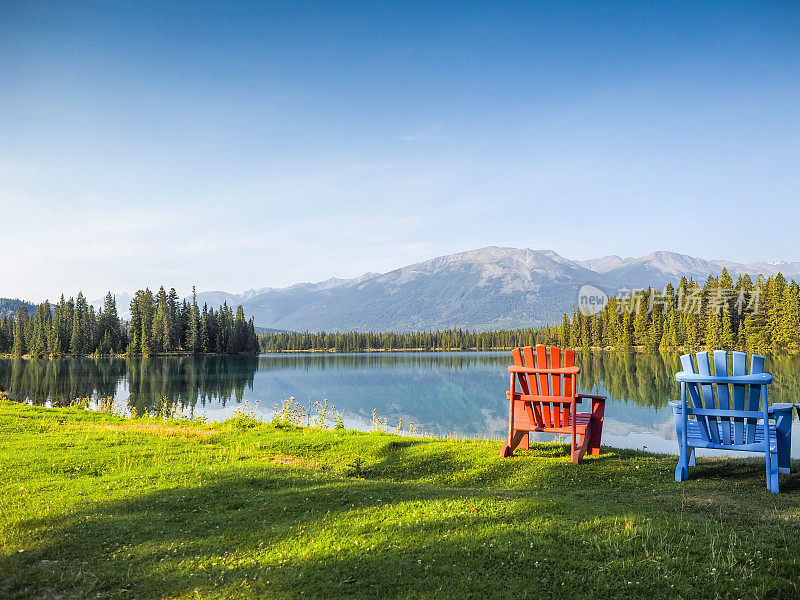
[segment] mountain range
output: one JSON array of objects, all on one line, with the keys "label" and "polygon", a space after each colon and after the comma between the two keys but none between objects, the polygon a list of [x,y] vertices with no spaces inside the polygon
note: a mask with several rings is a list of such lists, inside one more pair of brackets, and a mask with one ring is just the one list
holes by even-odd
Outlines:
[{"label": "mountain range", "polygon": [[554,322],[573,307],[578,290],[582,284],[592,284],[611,293],[622,288],[662,287],[686,276],[701,282],[727,268],[733,277],[746,273],[752,276],[782,273],[788,278],[800,279],[800,263],[780,261],[745,264],[722,260],[709,260],[666,251],[654,252],[641,257],[608,256],[585,260],[569,260],[550,250],[518,249],[492,246],[423,261],[385,273],[367,273],[354,279],[332,279],[315,283],[302,283],[283,288],[252,289],[239,294],[217,291],[199,292],[198,301],[215,307],[225,301],[230,305],[242,304],[247,315],[253,315],[257,326],[295,331],[346,330],[400,331],[453,328],[465,328],[479,330],[538,326]]}]

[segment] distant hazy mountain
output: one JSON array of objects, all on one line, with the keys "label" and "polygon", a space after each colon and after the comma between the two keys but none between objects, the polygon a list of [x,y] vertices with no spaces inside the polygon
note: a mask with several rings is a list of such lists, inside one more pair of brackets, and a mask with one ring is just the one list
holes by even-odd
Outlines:
[{"label": "distant hazy mountain", "polygon": [[[257,325],[292,330],[389,330],[404,330],[453,327],[488,328],[540,324],[558,316],[563,306],[571,306],[579,286],[583,283],[603,283],[601,276],[550,251],[491,247],[428,260],[383,274],[369,273],[351,280],[336,279],[314,284],[300,284],[281,289],[252,290],[234,298],[226,298],[229,303],[242,303],[247,314],[254,314]],[[198,301],[216,304],[221,298],[218,292],[198,294]]]},{"label": "distant hazy mountain", "polygon": [[31,316],[35,312],[36,306],[34,303],[29,302],[18,299],[4,298],[0,298],[0,318],[5,317],[11,317],[16,315],[18,307],[21,306],[25,307]]},{"label": "distant hazy mountain", "polygon": [[775,261],[771,262],[759,262],[748,264],[742,264],[721,260],[710,261],[720,268],[726,267],[728,271],[734,274],[742,274],[747,273],[752,275],[763,274],[766,276],[782,273],[785,277],[797,279],[800,274],[800,262]]},{"label": "distant hazy mountain", "polygon": [[619,287],[646,287],[650,285],[659,287],[679,281],[682,276],[691,277],[702,283],[710,275],[717,275],[726,267],[734,278],[741,274],[748,274],[754,277],[759,274],[774,275],[780,272],[786,277],[797,278],[800,274],[800,263],[781,261],[744,264],[721,260],[708,260],[666,251],[659,251],[637,258],[622,258],[614,256],[578,261],[584,267],[605,275],[608,279],[607,284]]},{"label": "distant hazy mountain", "polygon": [[[613,256],[576,261],[565,258],[550,250],[489,247],[436,258],[407,266],[384,274],[368,273],[353,279],[330,279],[316,283],[300,283],[284,288],[251,289],[241,294],[218,291],[198,292],[198,303],[216,307],[225,302],[230,306],[243,305],[247,316],[254,315],[256,326],[280,330],[393,330],[397,331],[460,327],[474,329],[508,328],[537,326],[557,321],[565,311],[571,311],[580,285],[589,283],[611,292],[624,288],[661,287],[671,282],[676,284],[684,274],[702,283],[709,275],[718,275],[725,266],[734,277],[744,273],[770,275],[781,271],[785,276],[800,279],[800,263],[778,262],[743,264],[720,260],[709,260],[666,251],[654,252],[638,258]],[[126,314],[130,295],[117,294],[119,314]]]},{"label": "distant hazy mountain", "polygon": [[609,284],[626,287],[646,287],[650,285],[661,287],[670,282],[679,281],[682,276],[691,277],[696,280],[704,280],[711,274],[718,274],[723,268],[705,259],[664,251],[658,251],[639,258],[631,258],[622,260],[619,265],[604,272]]},{"label": "distant hazy mountain", "polygon": [[[126,320],[130,319],[130,305],[133,298],[132,294],[124,292],[111,294],[115,297],[116,308],[117,307],[118,316]],[[89,304],[97,310],[103,308],[105,301],[105,297],[104,297],[90,301]]]},{"label": "distant hazy mountain", "polygon": [[600,273],[606,273],[612,270],[620,267],[637,259],[630,258],[624,259],[616,255],[611,255],[599,258],[575,261],[580,265],[590,270]]}]

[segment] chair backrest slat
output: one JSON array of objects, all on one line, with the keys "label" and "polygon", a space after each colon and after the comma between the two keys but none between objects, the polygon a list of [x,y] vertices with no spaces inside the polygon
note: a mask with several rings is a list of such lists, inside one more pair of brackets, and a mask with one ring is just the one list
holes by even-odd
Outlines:
[{"label": "chair backrest slat", "polygon": [[[712,384],[701,384],[702,395],[704,407],[708,409],[712,409],[717,408],[714,396]],[[720,438],[718,424],[716,417],[710,416],[706,416],[707,424],[707,428],[711,441],[716,444],[720,444]],[[701,375],[710,375],[709,361],[708,352],[699,352],[696,354],[697,362],[697,373]]]},{"label": "chair backrest slat", "polygon": [[[528,383],[528,378],[522,373],[516,374],[520,387],[522,393],[527,395],[531,393]],[[520,348],[516,348],[512,350],[512,357],[515,365],[521,367],[525,366]],[[526,361],[527,363],[527,356]]]},{"label": "chair backrest slat", "polygon": [[[688,392],[687,405],[690,398],[693,408],[704,408],[702,397],[697,383],[689,382],[685,384]],[[692,357],[689,353],[681,356],[681,361],[684,372],[696,374],[697,372],[692,361]],[[710,441],[706,418],[698,416],[697,421],[701,437],[706,441]]]},{"label": "chair backrest slat", "polygon": [[[561,368],[561,349],[552,345],[549,349],[550,359],[550,368]],[[550,374],[550,387],[552,396],[561,396],[561,381],[562,377],[556,374]],[[552,404],[552,411],[553,427],[562,427],[561,408],[561,404]]]},{"label": "chair backrest slat", "polygon": [[[749,411],[758,411],[760,402],[761,390],[761,386],[757,385],[750,385],[747,409]],[[746,443],[753,443],[757,440],[755,439],[757,418],[745,418],[746,436]],[[751,360],[750,374],[763,373],[764,363],[764,357],[759,355],[753,354]]]},{"label": "chair backrest slat", "polygon": [[[715,376],[729,376],[727,356],[727,352],[723,350],[715,350],[713,353]],[[726,411],[730,409],[730,398],[728,384],[716,384],[718,408]],[[731,421],[730,417],[722,416],[719,419],[722,433],[723,443],[730,445],[732,443],[731,426]]]},{"label": "chair backrest slat", "polygon": [[[547,348],[540,344],[535,347],[536,353],[536,367],[540,369],[547,369]],[[539,392],[541,396],[551,396],[548,373],[541,373],[537,376],[539,384]],[[551,428],[553,427],[550,407],[550,403],[540,403],[544,426]]]},{"label": "chair backrest slat", "polygon": [[[733,352],[732,371],[733,376],[742,376],[746,375],[746,354],[743,352]],[[746,386],[743,384],[733,384],[733,406],[734,410],[745,410],[745,398]],[[733,444],[744,444],[744,419],[740,417],[733,419]]]},{"label": "chair backrest slat", "polygon": [[[574,380],[574,376],[565,376],[563,379],[563,388],[562,392],[563,396],[568,397],[574,396],[575,392]],[[564,351],[564,356],[563,367],[573,367],[575,359],[575,352],[569,348]],[[564,416],[563,423],[563,427],[568,427],[572,424],[570,420],[571,418],[571,410],[561,412]]]},{"label": "chair backrest slat", "polygon": [[[516,366],[526,366],[531,367],[535,365],[534,356],[532,347],[528,346],[521,349],[516,347],[512,352]],[[537,377],[519,373],[517,374],[521,389],[523,394],[539,395]],[[531,417],[536,426],[543,426],[544,424],[540,406],[534,403],[532,406]]]}]

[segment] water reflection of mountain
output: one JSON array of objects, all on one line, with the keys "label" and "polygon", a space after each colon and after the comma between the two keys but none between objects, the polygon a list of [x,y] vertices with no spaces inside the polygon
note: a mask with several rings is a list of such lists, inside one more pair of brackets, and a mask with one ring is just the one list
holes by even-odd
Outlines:
[{"label": "water reflection of mountain", "polygon": [[[506,426],[507,407],[504,395],[508,385],[508,353],[450,353],[442,354],[306,355],[260,356],[256,384],[258,389],[271,395],[290,394],[301,400],[327,398],[346,414],[367,420],[372,409],[396,423],[398,418],[411,419],[431,433],[451,433],[457,435],[502,435]],[[581,367],[580,390],[609,395],[608,417],[641,429],[651,429],[655,420],[664,421],[653,412],[663,411],[679,391],[673,377],[680,362],[676,355],[619,353],[578,353],[577,362]],[[303,373],[300,379],[294,376],[298,370]]]},{"label": "water reflection of mountain", "polygon": [[507,412],[505,401],[507,355],[482,353],[376,354],[356,355],[323,355],[263,356],[259,358],[259,370],[256,376],[256,386],[265,397],[293,396],[302,403],[326,398],[348,418],[368,423],[373,409],[394,427],[401,418],[406,425],[413,420],[420,429],[430,433],[460,435],[497,435],[505,429],[504,417]]},{"label": "water reflection of mountain", "polygon": [[[507,385],[506,367],[509,362],[508,353],[455,353],[439,354],[421,353],[417,354],[283,355],[268,355],[259,357],[259,371],[335,371],[338,379],[345,374],[362,377],[368,382],[371,374],[386,382],[386,368],[396,372],[391,375],[392,384],[403,387],[409,377],[422,377],[425,372],[442,370],[462,372],[459,376],[471,380],[473,375],[490,375],[494,384],[498,378],[504,383],[498,390],[502,395]],[[579,352],[576,361],[581,367],[580,386],[583,391],[605,391],[613,401],[631,403],[637,406],[660,409],[666,407],[669,399],[675,398],[679,390],[673,377],[680,364],[678,355],[598,352]]]}]

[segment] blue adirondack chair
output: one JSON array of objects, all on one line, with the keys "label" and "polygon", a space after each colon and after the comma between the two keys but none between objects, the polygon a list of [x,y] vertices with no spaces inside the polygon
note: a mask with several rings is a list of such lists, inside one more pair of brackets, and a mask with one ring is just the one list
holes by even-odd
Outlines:
[{"label": "blue adirondack chair", "polygon": [[774,493],[779,493],[778,473],[789,473],[792,404],[784,403],[768,404],[767,386],[772,380],[772,375],[763,372],[764,356],[752,354],[750,372],[746,372],[746,353],[733,351],[730,370],[727,351],[714,350],[712,376],[708,352],[697,352],[695,365],[690,354],[681,355],[683,371],[676,374],[676,379],[681,385],[681,400],[669,402],[673,409],[680,452],[675,478],[678,482],[688,479],[689,467],[696,465],[695,448],[707,448],[765,453],[767,488]]}]

